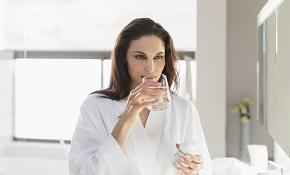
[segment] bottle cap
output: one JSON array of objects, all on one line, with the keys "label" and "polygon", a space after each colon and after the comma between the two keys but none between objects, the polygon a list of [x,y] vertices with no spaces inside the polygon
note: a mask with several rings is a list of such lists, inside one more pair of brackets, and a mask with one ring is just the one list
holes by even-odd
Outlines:
[{"label": "bottle cap", "polygon": [[179,148],[183,153],[188,154],[197,155],[198,153],[198,146],[196,145],[199,145],[195,142],[185,142],[181,144]]}]

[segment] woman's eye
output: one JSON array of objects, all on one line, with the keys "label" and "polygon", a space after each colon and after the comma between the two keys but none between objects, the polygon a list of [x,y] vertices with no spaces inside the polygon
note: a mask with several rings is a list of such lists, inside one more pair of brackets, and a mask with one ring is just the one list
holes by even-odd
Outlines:
[{"label": "woman's eye", "polygon": [[155,56],[154,59],[161,59],[165,58],[161,55],[157,56]]},{"label": "woman's eye", "polygon": [[135,55],[135,58],[138,59],[144,59],[145,58],[144,55]]}]

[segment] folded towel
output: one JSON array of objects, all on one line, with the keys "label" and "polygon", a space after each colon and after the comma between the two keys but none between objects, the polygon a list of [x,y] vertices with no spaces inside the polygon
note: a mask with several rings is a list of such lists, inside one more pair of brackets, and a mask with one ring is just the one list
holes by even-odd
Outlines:
[{"label": "folded towel", "polygon": [[226,157],[222,158],[217,158],[212,161],[213,163],[213,175],[255,175],[257,174],[253,168],[246,164],[234,158]]}]

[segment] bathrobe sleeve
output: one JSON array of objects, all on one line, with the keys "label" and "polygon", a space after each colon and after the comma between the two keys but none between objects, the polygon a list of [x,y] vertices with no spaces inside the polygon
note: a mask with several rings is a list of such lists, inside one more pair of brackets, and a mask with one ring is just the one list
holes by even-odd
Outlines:
[{"label": "bathrobe sleeve", "polygon": [[201,166],[203,167],[200,172],[199,175],[212,175],[212,163],[208,149],[202,127],[201,126],[199,115],[195,105],[190,102],[187,108],[187,118],[188,122],[185,122],[188,124],[186,128],[185,137],[187,140],[197,142],[198,144],[198,152],[201,154],[202,158],[203,165]]},{"label": "bathrobe sleeve", "polygon": [[[96,96],[92,97],[88,97],[82,105],[80,111],[79,121],[78,121],[72,140],[69,156],[69,169],[70,175],[118,175],[122,174],[131,175],[135,175],[136,173],[133,169],[126,155],[121,148],[114,138],[108,130],[102,117],[113,117],[111,116],[102,116],[100,111],[100,107],[96,101]],[[106,110],[111,110],[112,106],[106,106],[106,103],[102,104],[102,108],[109,108]]]}]

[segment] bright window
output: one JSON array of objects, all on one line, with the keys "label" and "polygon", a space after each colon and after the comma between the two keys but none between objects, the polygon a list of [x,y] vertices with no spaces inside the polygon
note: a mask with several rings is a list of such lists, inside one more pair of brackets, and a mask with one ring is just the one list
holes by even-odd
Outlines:
[{"label": "bright window", "polygon": [[16,59],[15,68],[15,111],[14,136],[21,138],[44,139],[66,139],[64,140],[71,139],[73,129],[77,121],[79,110],[81,104],[88,94],[101,88],[101,67],[100,60],[94,59]]},{"label": "bright window", "polygon": [[[102,88],[101,83],[106,88],[109,83],[111,68],[111,60],[103,60],[103,69],[101,68],[102,60],[98,59],[16,59],[15,66],[15,109],[14,132],[14,136],[18,138],[57,140],[70,140],[79,116],[79,112],[80,106],[86,97],[92,92]],[[185,95],[185,75],[186,65],[184,60],[178,62],[180,73],[180,78],[181,84],[180,95]],[[192,60],[192,91],[195,100],[195,62]]]}]

